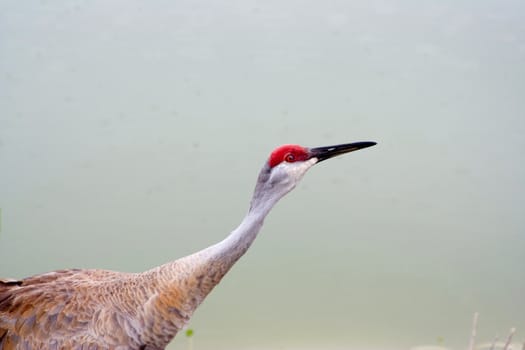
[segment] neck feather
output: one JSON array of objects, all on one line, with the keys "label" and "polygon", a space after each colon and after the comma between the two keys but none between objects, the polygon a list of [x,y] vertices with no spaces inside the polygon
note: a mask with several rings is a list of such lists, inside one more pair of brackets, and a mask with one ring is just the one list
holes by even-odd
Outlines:
[{"label": "neck feather", "polygon": [[[269,166],[265,166],[260,173],[251,204],[248,212],[238,227],[234,230],[222,241],[205,249],[167,264],[163,265],[156,269],[162,290],[168,294],[173,294],[178,301],[172,301],[183,308],[186,314],[191,314],[213,288],[219,283],[222,278],[248,249],[255,239],[260,230],[267,215],[278,200],[293,188],[294,184],[290,182],[277,184],[269,182],[270,172]],[[182,287],[183,293],[179,293]]]},{"label": "neck feather", "polygon": [[276,203],[287,193],[293,189],[306,170],[318,161],[314,158],[301,164],[293,172],[286,172],[286,169],[271,169],[267,163],[260,173],[249,210],[239,226],[220,242],[196,253],[158,267],[148,271],[146,277],[154,280],[156,285],[154,294],[148,303],[151,316],[163,325],[158,329],[163,329],[162,339],[169,341],[184,325],[197,307],[252,244],[260,230],[265,218]]},{"label": "neck feather", "polygon": [[234,230],[222,241],[212,246],[194,254],[196,261],[195,266],[200,273],[211,278],[211,283],[215,286],[220,280],[230,269],[247,251],[257,236],[269,212],[282,196],[290,190],[286,189],[271,191],[266,191],[266,187],[264,183],[258,183],[248,212],[238,227]]},{"label": "neck feather", "polygon": [[262,226],[265,218],[276,203],[288,192],[295,186],[290,180],[272,184],[270,167],[266,164],[260,172],[248,213],[244,218],[239,226],[233,231],[222,241],[198,253],[203,259],[203,266],[214,273],[216,269],[220,270],[220,279],[248,249],[254,241]]}]

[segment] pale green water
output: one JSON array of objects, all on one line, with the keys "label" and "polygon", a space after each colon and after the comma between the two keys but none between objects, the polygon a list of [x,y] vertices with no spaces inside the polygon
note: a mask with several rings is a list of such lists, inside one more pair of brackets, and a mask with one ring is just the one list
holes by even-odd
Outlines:
[{"label": "pale green water", "polygon": [[[297,143],[314,146],[361,140],[377,140],[379,145],[315,167],[296,190],[276,206],[254,246],[199,309],[193,319],[194,350],[219,349],[376,348],[405,349],[413,345],[439,342],[457,348],[467,346],[472,312],[480,311],[480,339],[488,340],[516,325],[518,339],[525,339],[525,5],[522,1],[107,1],[0,1],[0,205],[2,212],[0,239],[0,276],[20,277],[64,267],[93,267],[137,272],[189,253],[222,239],[243,218],[257,174],[268,153],[280,143]],[[186,340],[180,336],[172,349],[186,349]]]}]

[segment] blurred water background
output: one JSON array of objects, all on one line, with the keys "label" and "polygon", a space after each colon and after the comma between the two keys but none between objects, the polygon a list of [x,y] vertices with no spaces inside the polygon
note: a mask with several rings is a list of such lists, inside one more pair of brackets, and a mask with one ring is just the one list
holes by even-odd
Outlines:
[{"label": "blurred water background", "polygon": [[[473,312],[480,311],[479,339],[489,340],[516,325],[516,339],[525,339],[525,2],[509,0],[349,1],[213,1],[111,0],[27,1],[1,0],[0,5],[0,201],[2,220],[0,236],[0,276],[17,278],[66,267],[140,271],[190,253],[223,239],[239,222],[246,211],[258,171],[271,150],[284,142],[315,146],[374,139],[380,144],[313,168],[297,189],[275,207],[253,247],[198,310],[191,322],[194,349],[406,349],[417,344],[432,344],[465,349]],[[187,349],[186,338],[178,337],[170,349]]]}]

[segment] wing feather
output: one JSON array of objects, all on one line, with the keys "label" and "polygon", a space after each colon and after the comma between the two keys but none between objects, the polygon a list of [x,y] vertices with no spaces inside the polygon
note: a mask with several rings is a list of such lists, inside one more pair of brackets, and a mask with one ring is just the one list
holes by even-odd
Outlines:
[{"label": "wing feather", "polygon": [[[83,348],[88,344],[89,349],[110,349],[108,342],[126,340],[126,335],[118,333],[122,325],[117,323],[127,318],[117,307],[109,312],[107,308],[115,305],[112,293],[118,289],[118,283],[134,275],[104,270],[77,270],[61,270],[35,276],[20,280],[0,279],[0,350],[51,348],[56,344],[57,348]],[[100,337],[96,332],[96,324],[106,322],[103,327],[107,332],[107,327],[114,328],[115,332],[108,332],[107,336]],[[104,308],[104,314],[110,314],[114,313],[113,317],[96,318]]]}]

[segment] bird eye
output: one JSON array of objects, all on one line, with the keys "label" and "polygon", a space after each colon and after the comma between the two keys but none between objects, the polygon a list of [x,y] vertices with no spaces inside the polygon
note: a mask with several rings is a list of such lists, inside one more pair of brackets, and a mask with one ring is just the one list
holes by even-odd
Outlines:
[{"label": "bird eye", "polygon": [[293,154],[289,153],[287,155],[286,153],[285,160],[287,162],[294,162],[295,160],[295,156]]}]

